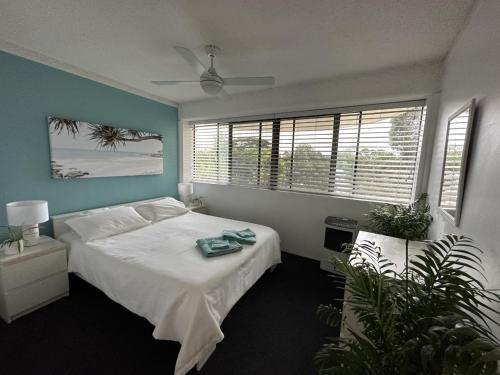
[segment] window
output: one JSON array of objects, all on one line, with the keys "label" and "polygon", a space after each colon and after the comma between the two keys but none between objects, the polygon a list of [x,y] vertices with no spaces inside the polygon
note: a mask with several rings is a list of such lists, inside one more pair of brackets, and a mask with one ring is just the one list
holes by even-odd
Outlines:
[{"label": "window", "polygon": [[193,150],[193,180],[199,182],[210,182],[271,189],[315,193],[379,201],[408,203],[414,195],[425,113],[425,105],[422,101],[396,105],[373,106],[353,111],[343,111],[303,116],[283,116],[279,118],[250,122],[234,121],[211,123],[195,123],[192,128]]},{"label": "window", "polygon": [[229,127],[228,124],[214,123],[193,127],[193,175],[197,181],[216,183],[226,183],[229,181],[228,176],[228,131]]},{"label": "window", "polygon": [[229,126],[229,167],[231,172],[229,176],[231,184],[243,186],[261,186],[268,187],[269,183],[272,136],[272,122],[254,122],[252,123],[231,123]]}]

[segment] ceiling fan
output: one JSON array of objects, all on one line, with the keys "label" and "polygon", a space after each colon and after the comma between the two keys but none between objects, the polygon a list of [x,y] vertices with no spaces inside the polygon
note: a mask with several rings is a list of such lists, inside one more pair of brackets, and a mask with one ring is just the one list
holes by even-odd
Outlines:
[{"label": "ceiling fan", "polygon": [[261,86],[274,85],[275,81],[274,77],[242,77],[224,78],[218,75],[214,67],[214,58],[221,52],[220,48],[214,45],[206,45],[205,50],[210,60],[210,67],[207,69],[191,50],[178,46],[174,47],[179,54],[191,65],[200,76],[200,80],[184,81],[152,81],[153,84],[160,85],[179,85],[200,84],[202,89],[206,94],[213,95],[221,94],[223,97],[228,95],[223,88],[225,86]]}]

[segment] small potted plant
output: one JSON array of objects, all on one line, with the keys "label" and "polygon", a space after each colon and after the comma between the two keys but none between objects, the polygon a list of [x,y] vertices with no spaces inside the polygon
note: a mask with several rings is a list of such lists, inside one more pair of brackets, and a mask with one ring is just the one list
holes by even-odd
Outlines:
[{"label": "small potted plant", "polygon": [[417,241],[426,239],[429,228],[433,219],[430,213],[430,207],[427,201],[428,196],[425,192],[415,201],[408,205],[404,205],[384,204],[376,207],[367,214],[372,232],[394,237],[402,238],[408,241]]},{"label": "small potted plant", "polygon": [[16,226],[11,227],[7,227],[7,237],[1,244],[1,249],[3,249],[6,255],[13,255],[24,251],[24,246],[23,231],[22,227]]}]

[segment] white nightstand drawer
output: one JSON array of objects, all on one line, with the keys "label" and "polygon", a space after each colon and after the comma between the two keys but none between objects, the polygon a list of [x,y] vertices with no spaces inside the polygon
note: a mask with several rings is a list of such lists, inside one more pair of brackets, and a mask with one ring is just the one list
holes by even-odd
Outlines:
[{"label": "white nightstand drawer", "polygon": [[66,271],[67,265],[66,253],[64,249],[52,253],[26,260],[18,263],[3,267],[0,285],[2,288],[4,293],[12,289],[17,288],[62,271]]},{"label": "white nightstand drawer", "polygon": [[54,298],[68,293],[69,288],[68,281],[68,276],[66,272],[62,272],[60,273],[39,281],[5,293],[6,308],[8,316],[13,317],[20,314]]}]

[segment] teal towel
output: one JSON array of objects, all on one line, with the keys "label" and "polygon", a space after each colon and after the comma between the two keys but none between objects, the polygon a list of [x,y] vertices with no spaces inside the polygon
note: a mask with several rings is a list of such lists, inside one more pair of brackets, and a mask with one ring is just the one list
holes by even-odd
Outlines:
[{"label": "teal towel", "polygon": [[247,228],[248,229],[240,230],[224,230],[223,232],[223,236],[225,239],[232,240],[236,241],[241,244],[255,244],[256,242],[256,235],[252,230]]},{"label": "teal towel", "polygon": [[235,252],[242,250],[242,246],[238,242],[226,240],[222,237],[216,237],[210,238],[200,239],[196,241],[197,246],[205,257],[211,257],[223,255]]},{"label": "teal towel", "polygon": [[228,249],[229,247],[229,241],[227,240],[221,240],[215,239],[211,241],[211,249],[215,250],[216,249]]},{"label": "teal towel", "polygon": [[248,228],[237,232],[237,234],[241,237],[247,238],[248,237],[256,237],[256,234],[250,229]]}]

